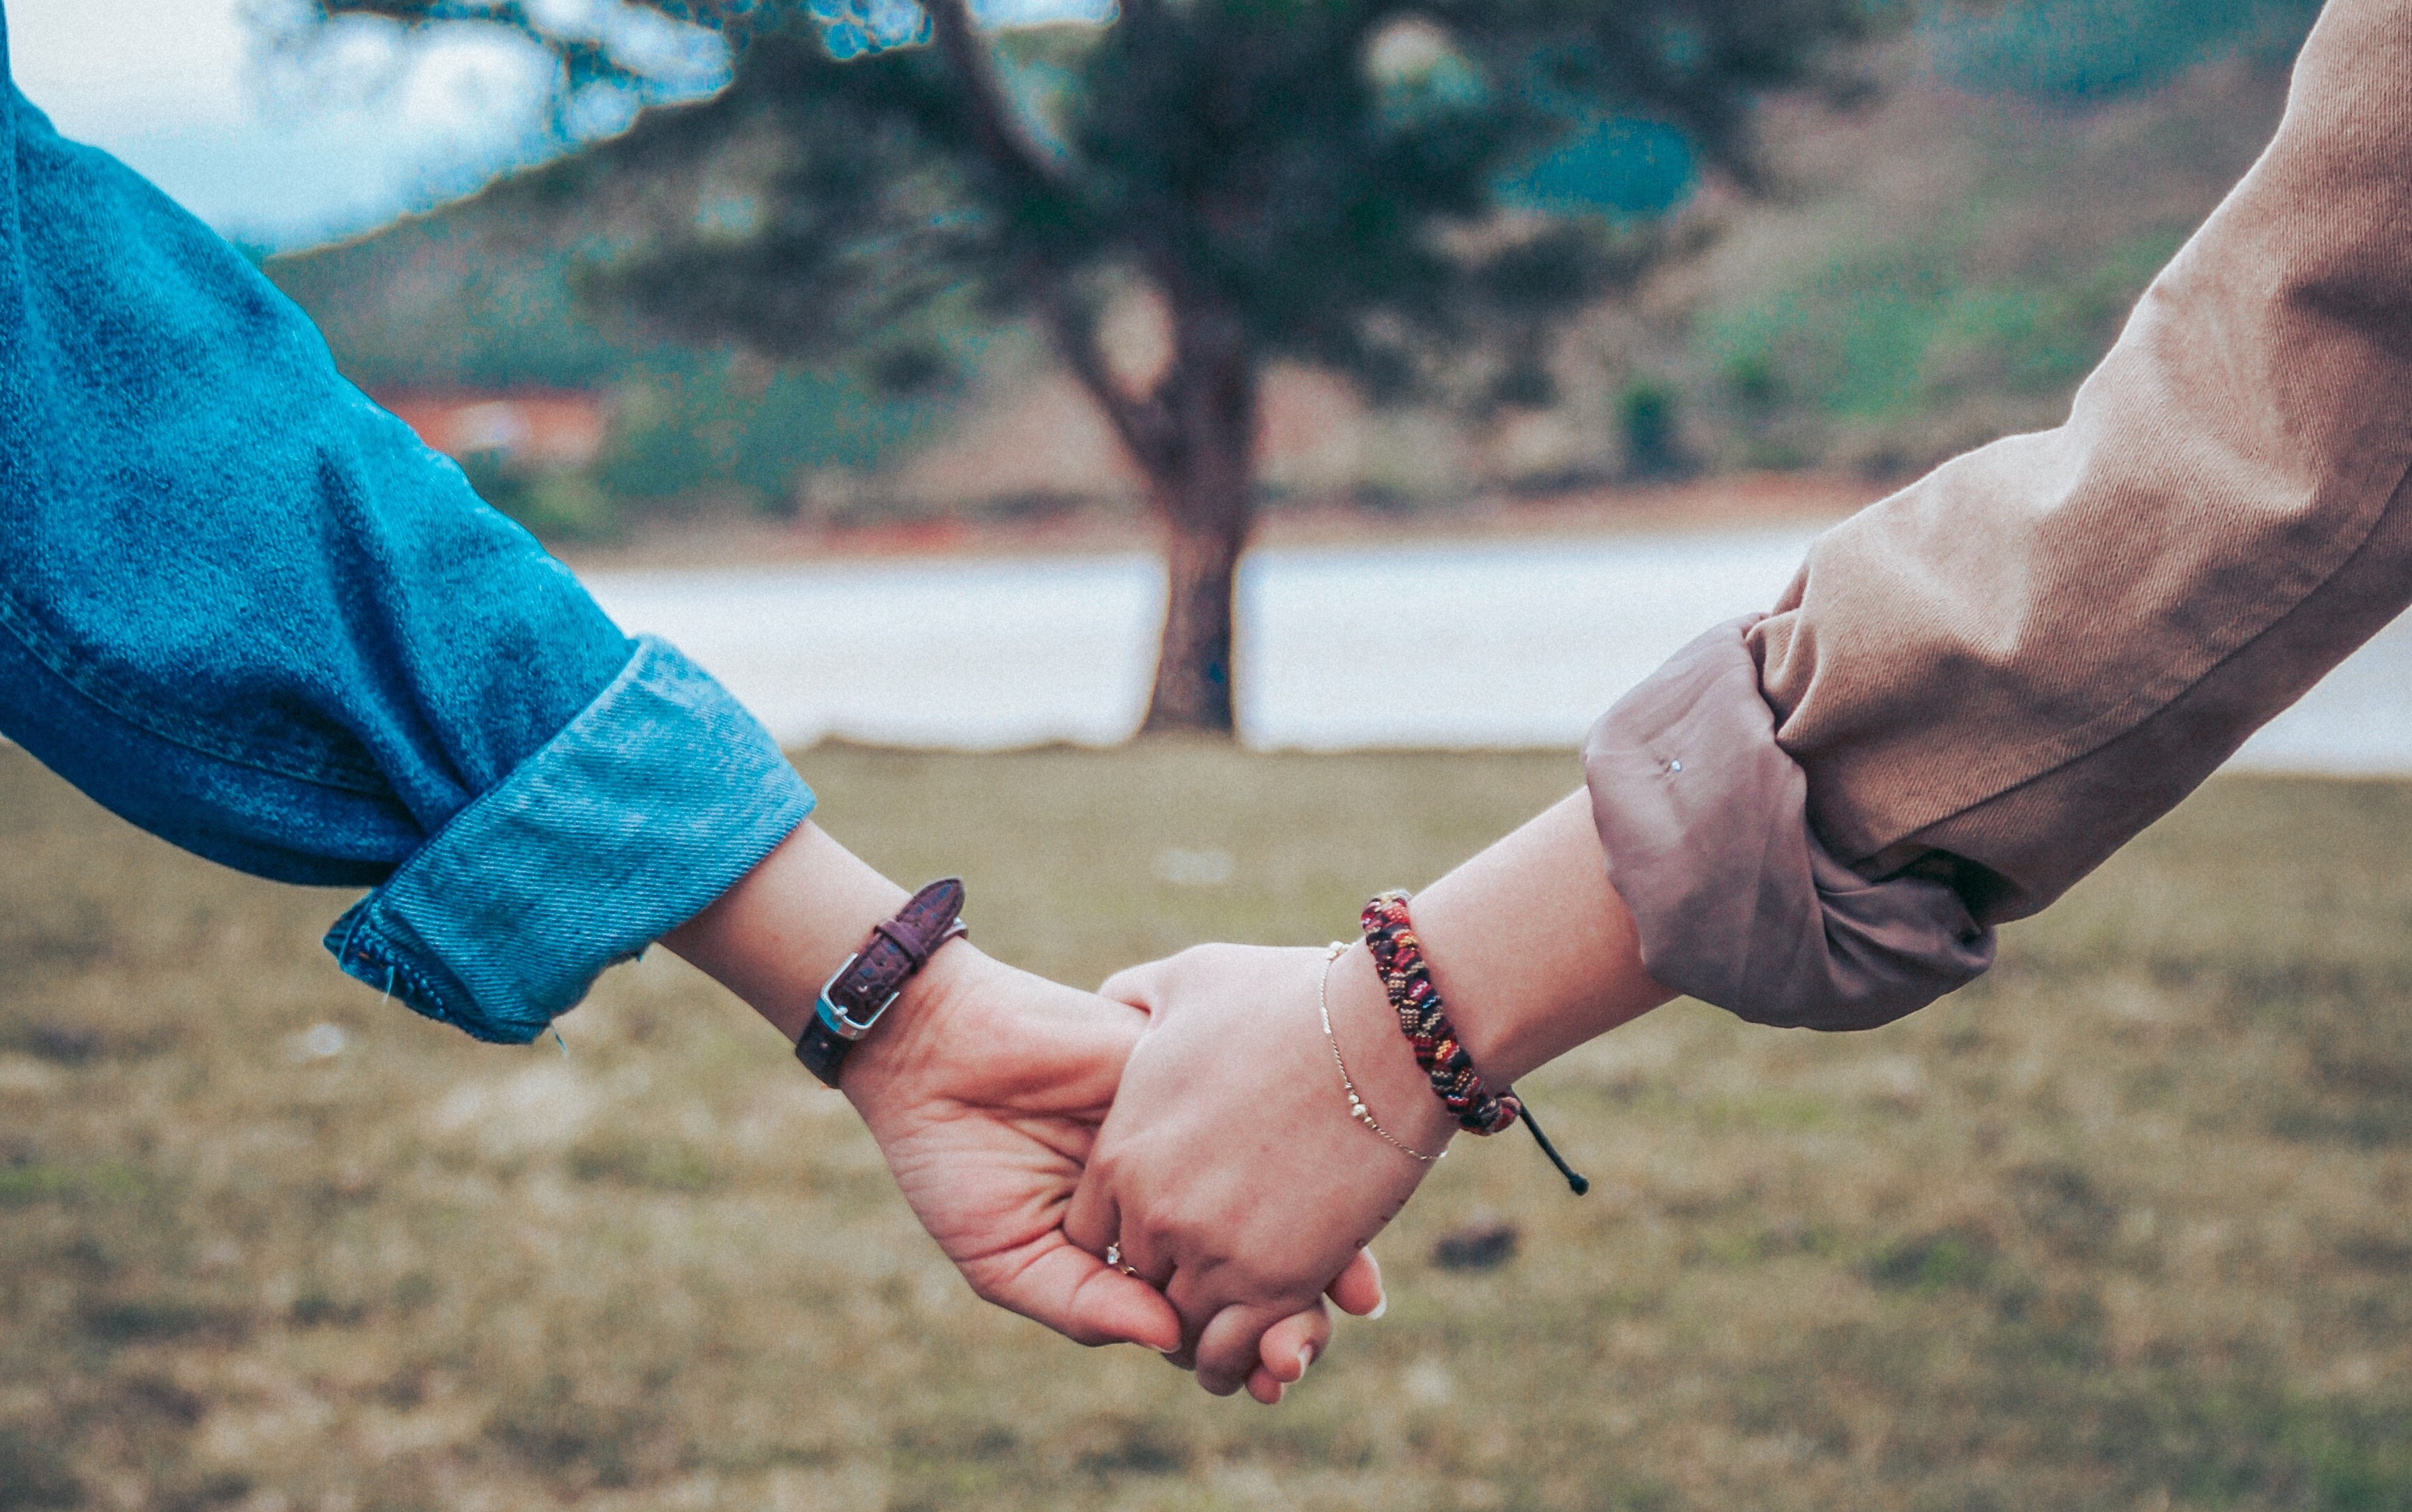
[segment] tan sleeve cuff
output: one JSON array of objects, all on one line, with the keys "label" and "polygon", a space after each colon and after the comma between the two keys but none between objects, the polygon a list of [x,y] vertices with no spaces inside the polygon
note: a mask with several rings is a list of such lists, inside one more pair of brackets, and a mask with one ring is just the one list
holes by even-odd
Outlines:
[{"label": "tan sleeve cuff", "polygon": [[1805,773],[1776,742],[1774,713],[1760,694],[1758,668],[1743,639],[1757,616],[1719,625],[1684,649],[1597,721],[1584,746],[1586,781],[1612,885],[1636,918],[1645,968],[1661,984],[1759,1023],[1826,1030],[1866,1030],[1905,1016],[1981,975],[1993,962],[1995,940],[1948,884],[1916,874],[1869,881],[1830,853],[1808,826]]}]

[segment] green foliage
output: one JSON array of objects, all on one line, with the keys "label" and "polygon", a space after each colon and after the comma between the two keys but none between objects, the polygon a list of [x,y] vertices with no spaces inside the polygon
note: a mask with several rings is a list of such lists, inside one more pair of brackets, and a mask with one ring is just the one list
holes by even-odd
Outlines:
[{"label": "green foliage", "polygon": [[1869,1281],[1879,1287],[1931,1292],[1949,1287],[1971,1288],[1983,1286],[1994,1271],[1996,1245],[1982,1230],[1963,1227],[1918,1236],[1889,1245],[1869,1259],[1861,1270]]},{"label": "green foliage", "polygon": [[493,455],[478,454],[464,458],[462,468],[479,498],[550,543],[591,542],[611,536],[620,523],[614,503],[585,476],[573,472],[515,466]]},{"label": "green foliage", "polygon": [[[934,0],[938,44],[859,52],[874,37],[792,2],[699,7],[659,2],[652,8],[722,27],[734,61],[729,86],[707,100],[648,110],[628,133],[521,180],[496,201],[514,216],[576,216],[610,198],[611,251],[595,286],[661,330],[794,360],[896,345],[927,353],[914,322],[959,293],[988,315],[1040,314],[1089,340],[1087,301],[1101,281],[1140,277],[1182,309],[1236,330],[1253,360],[1294,356],[1348,370],[1385,391],[1427,376],[1431,356],[1502,337],[1522,347],[1537,320],[1632,279],[1668,247],[1590,212],[1655,213],[1678,201],[1699,170],[1756,179],[1748,111],[1764,92],[1838,83],[1840,49],[1893,20],[1894,7],[1860,0],[1453,0],[1434,7],[1400,0],[1216,0],[1134,4],[1110,26],[973,39],[958,0]],[[438,24],[488,7],[324,0],[324,8]],[[564,52],[566,81],[601,40],[522,22]],[[1498,213],[1508,204],[1556,213],[1512,226]],[[899,22],[894,39],[929,35]]]},{"label": "green foliage", "polygon": [[1504,203],[1564,215],[1595,212],[1617,216],[1655,215],[1677,208],[1695,188],[1699,177],[1695,155],[1684,135],[1661,122],[1622,118],[1583,120],[1564,141],[1532,164],[1505,177],[1498,189]]},{"label": "green foliage", "polygon": [[2048,97],[2097,98],[2150,89],[2214,56],[2239,52],[2262,61],[2279,61],[2292,54],[2318,13],[2321,0],[2190,0],[2174,6],[2166,0],[2022,0],[2012,5],[1978,7],[1944,6],[1927,24],[1944,77],[1979,92],[2017,92]]},{"label": "green foliage", "polygon": [[602,389],[610,393],[610,429],[605,452],[589,477],[504,465],[493,458],[469,457],[464,464],[480,496],[551,540],[592,540],[615,535],[631,512],[706,492],[743,497],[764,510],[784,509],[802,474],[827,467],[866,468],[927,429],[943,407],[952,352],[971,349],[963,337],[933,335],[939,371],[890,360],[783,370],[640,334],[574,293],[605,253],[603,242],[572,234],[547,238],[507,217],[493,201],[476,199],[436,214],[406,221],[366,240],[274,259],[266,271],[319,325],[344,374],[365,388],[510,389],[531,387]]},{"label": "green foliage", "polygon": [[369,239],[273,258],[264,266],[269,277],[320,325],[346,376],[365,388],[413,387],[513,388],[526,386],[587,388],[608,383],[650,345],[605,330],[573,297],[576,270],[596,253],[569,240],[538,238],[512,226],[493,206],[474,201],[465,206],[398,223]]},{"label": "green foliage", "polygon": [[[609,521],[568,494],[541,506],[555,532],[609,531],[628,512],[707,492],[779,508],[809,470],[876,465],[938,420],[948,379],[1001,317],[1028,315],[1064,349],[1089,342],[1100,306],[1136,286],[1183,289],[1241,325],[1248,362],[1285,354],[1349,370],[1377,391],[1518,407],[1555,404],[1569,310],[1684,251],[1656,226],[1705,177],[1752,175],[1746,103],[1770,83],[1846,86],[1846,41],[1890,20],[1793,4],[1612,8],[1590,1],[1404,9],[1370,1],[1284,7],[1219,3],[1165,8],[1135,2],[1121,23],[992,32],[985,39],[1022,152],[996,150],[942,48],[907,46],[836,62],[801,5],[691,7],[730,22],[736,81],[711,100],[649,110],[630,134],[361,243],[274,260],[269,271],[321,321],[346,371],[366,384],[614,387],[620,423],[598,476]],[[2142,96],[2206,59],[2283,60],[2314,13],[2310,0],[1949,2],[1930,11],[1921,31],[1945,81],[2082,107],[2039,114],[1972,100],[1931,147],[1934,164],[1978,160],[1961,198],[1904,213],[1835,213],[1861,183],[1820,185],[1786,257],[1713,292],[1688,348],[1642,359],[1680,398],[1703,463],[1922,465],[2008,429],[2047,424],[2207,198],[2171,213],[2172,179],[2222,187],[2243,165],[2199,89]],[[1875,139],[1859,182],[1926,172],[1930,143]],[[1629,409],[1614,403],[1598,423],[1620,429],[1635,473],[1666,471]],[[2104,166],[2064,171],[2095,125],[2144,194]],[[728,383],[727,347],[772,353],[777,378]],[[379,15],[433,15],[428,6],[375,0]],[[494,480],[522,512],[526,481]]]},{"label": "green foliage", "polygon": [[1619,398],[1619,416],[1624,434],[1625,468],[1628,475],[1643,477],[1666,477],[1682,474],[1687,467],[1679,438],[1678,414],[1681,395],[1672,385],[1655,380],[1640,380],[1629,386]]},{"label": "green foliage", "polygon": [[779,370],[757,377],[725,360],[646,365],[631,373],[619,389],[611,441],[597,464],[596,480],[611,496],[631,500],[664,499],[692,491],[699,477],[742,493],[765,511],[781,511],[790,505],[800,475],[827,467],[866,468],[932,426],[941,408],[934,397],[885,397],[850,372]]},{"label": "green foliage", "polygon": [[1960,393],[2046,394],[2065,389],[2089,370],[2108,346],[2135,300],[2183,239],[2175,230],[2133,233],[2073,276],[2044,269],[2025,277],[1979,280],[1963,272],[1952,240],[1907,241],[1845,250],[1798,282],[1714,315],[1704,333],[1728,398],[1747,417],[1798,404],[1843,420],[1888,421],[1945,407]]}]

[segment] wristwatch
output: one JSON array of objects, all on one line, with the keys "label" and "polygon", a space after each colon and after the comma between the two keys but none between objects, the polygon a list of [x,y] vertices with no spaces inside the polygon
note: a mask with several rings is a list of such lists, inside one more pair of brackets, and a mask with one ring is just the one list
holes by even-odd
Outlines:
[{"label": "wristwatch", "polygon": [[895,1001],[907,982],[947,941],[966,933],[968,926],[958,917],[965,897],[961,880],[949,877],[926,885],[892,917],[875,926],[859,950],[846,960],[820,991],[815,1012],[796,1043],[796,1057],[830,1088],[837,1088],[845,1059]]}]

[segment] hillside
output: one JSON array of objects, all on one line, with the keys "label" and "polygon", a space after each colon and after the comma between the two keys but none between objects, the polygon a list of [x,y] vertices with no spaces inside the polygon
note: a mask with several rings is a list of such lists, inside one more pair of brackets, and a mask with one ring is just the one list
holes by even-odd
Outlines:
[{"label": "hillside", "polygon": [[[1556,358],[1561,395],[1547,410],[1373,414],[1315,379],[1276,383],[1269,424],[1285,439],[1267,481],[1273,499],[1361,499],[1390,508],[1449,506],[1481,492],[1545,492],[1666,473],[1815,468],[1898,477],[1998,433],[2053,424],[2148,280],[2251,162],[2283,106],[2287,62],[2316,7],[2304,0],[2211,0],[2181,9],[2127,0],[2021,0],[1986,9],[1940,9],[1878,60],[1874,101],[1848,111],[1772,109],[1775,198],[1748,203],[1699,192],[1681,210],[1716,233],[1707,256],[1659,278],[1628,303],[1570,317]],[[347,243],[273,260],[270,273],[322,323],[344,367],[368,388],[598,388],[613,394],[613,441],[573,510],[552,510],[557,533],[609,533],[630,514],[715,498],[766,510],[880,515],[1126,498],[1129,477],[1101,427],[1030,426],[1064,406],[1039,345],[1018,331],[961,331],[967,370],[908,401],[889,397],[856,373],[773,371],[737,357],[665,345],[613,324],[576,297],[580,267],[601,248],[520,224],[492,192]],[[1513,186],[1535,207],[1646,213],[1684,196],[1689,156],[1664,132],[1597,122]],[[489,475],[483,483],[524,504],[527,480]]]}]

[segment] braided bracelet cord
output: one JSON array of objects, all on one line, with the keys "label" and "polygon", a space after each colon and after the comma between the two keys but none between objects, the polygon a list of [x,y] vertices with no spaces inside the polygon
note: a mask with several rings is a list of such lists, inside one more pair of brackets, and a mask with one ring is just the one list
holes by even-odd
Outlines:
[{"label": "braided bracelet cord", "polygon": [[1375,896],[1360,916],[1367,946],[1401,1026],[1434,1090],[1463,1128],[1482,1137],[1497,1133],[1516,1123],[1522,1106],[1512,1091],[1495,1094],[1488,1090],[1458,1037],[1429,975],[1407,913],[1408,894],[1393,890]]},{"label": "braided bracelet cord", "polygon": [[1589,1182],[1570,1168],[1512,1089],[1494,1094],[1486,1087],[1449,1019],[1439,992],[1431,978],[1408,915],[1408,893],[1393,889],[1375,896],[1364,907],[1360,920],[1373,962],[1420,1067],[1424,1069],[1434,1090],[1463,1128],[1483,1137],[1497,1133],[1522,1120],[1578,1196],[1588,1191]]}]

